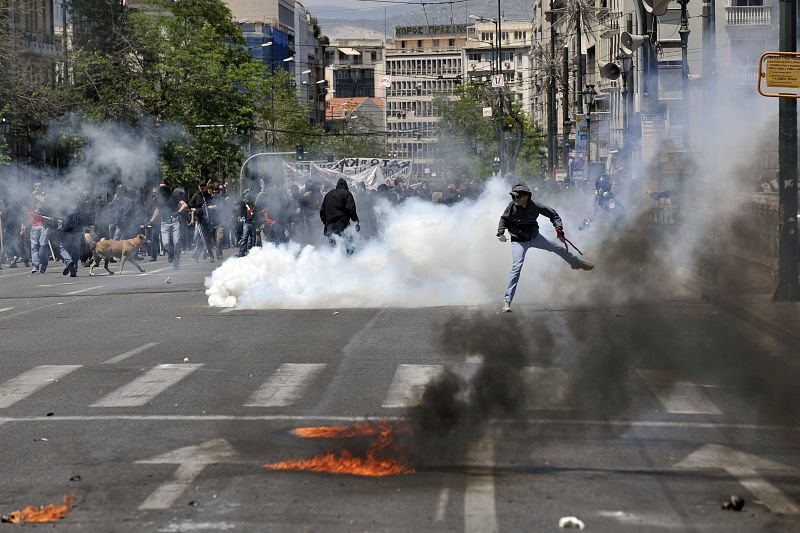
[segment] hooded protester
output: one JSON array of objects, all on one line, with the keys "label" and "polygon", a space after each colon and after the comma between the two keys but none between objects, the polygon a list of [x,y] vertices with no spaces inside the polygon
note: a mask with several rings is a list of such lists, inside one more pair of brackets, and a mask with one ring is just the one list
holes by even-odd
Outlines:
[{"label": "hooded protester", "polygon": [[[592,270],[593,265],[580,259],[568,251],[562,221],[557,212],[552,208],[533,202],[530,188],[524,183],[518,183],[512,189],[511,193],[512,199],[501,216],[498,224],[497,237],[502,242],[507,242],[505,233],[507,229],[511,237],[512,253],[512,266],[502,307],[502,312],[510,312],[513,298],[516,291],[526,253],[532,247],[555,253],[569,263],[573,269]],[[556,229],[558,239],[565,244],[564,248],[550,241],[540,234],[537,219],[539,215],[543,215],[550,219]]]},{"label": "hooded protester", "polygon": [[[335,189],[325,194],[320,211],[320,217],[324,227],[324,233],[329,239],[331,246],[335,246],[337,237],[341,236],[351,221],[355,222],[355,230],[360,232],[360,226],[356,208],[355,200],[344,178],[339,178]],[[352,237],[346,239],[345,245],[348,255],[353,254]]]}]

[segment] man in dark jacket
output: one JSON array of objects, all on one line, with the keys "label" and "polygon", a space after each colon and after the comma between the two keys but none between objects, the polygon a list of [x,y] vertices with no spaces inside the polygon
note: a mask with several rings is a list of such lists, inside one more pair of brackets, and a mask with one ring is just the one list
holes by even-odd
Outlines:
[{"label": "man in dark jacket", "polygon": [[[340,178],[337,183],[336,188],[325,195],[320,210],[320,217],[324,227],[324,233],[329,239],[331,246],[335,246],[337,238],[341,237],[351,221],[355,222],[355,230],[360,232],[360,226],[353,195],[349,190],[345,178]],[[345,246],[348,256],[354,252],[352,245],[352,237],[345,237]]]},{"label": "man in dark jacket", "polygon": [[514,296],[520,276],[526,253],[530,247],[546,250],[557,254],[570,264],[573,269],[591,270],[593,265],[580,259],[568,251],[566,247],[562,247],[550,241],[540,234],[537,219],[539,215],[543,215],[550,219],[556,229],[558,238],[562,243],[566,244],[562,221],[556,211],[549,207],[533,203],[531,189],[524,183],[518,183],[513,187],[511,192],[512,200],[506,208],[500,219],[497,232],[498,239],[502,242],[506,242],[505,230],[511,235],[512,251],[512,266],[502,307],[502,312],[511,312],[510,306]]}]

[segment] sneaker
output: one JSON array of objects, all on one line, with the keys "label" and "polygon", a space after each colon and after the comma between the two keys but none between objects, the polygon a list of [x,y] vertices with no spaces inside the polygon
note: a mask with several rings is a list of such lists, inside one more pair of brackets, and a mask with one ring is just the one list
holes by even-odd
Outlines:
[{"label": "sneaker", "polygon": [[508,302],[510,301],[504,299],[501,311],[505,313],[511,312],[511,302]]},{"label": "sneaker", "polygon": [[70,265],[66,265],[62,272],[62,275],[66,276],[67,275],[70,273]]},{"label": "sneaker", "polygon": [[31,274],[35,273],[39,273],[39,270],[35,268],[31,270]]},{"label": "sneaker", "polygon": [[571,266],[572,269],[579,269],[588,271],[593,269],[594,265],[588,262],[581,260],[579,260],[579,262]]},{"label": "sneaker", "polygon": [[73,277],[77,277],[77,274],[76,273],[72,273],[68,276]]},{"label": "sneaker", "polygon": [[40,267],[39,272],[40,273],[44,274],[46,271],[47,267]]}]

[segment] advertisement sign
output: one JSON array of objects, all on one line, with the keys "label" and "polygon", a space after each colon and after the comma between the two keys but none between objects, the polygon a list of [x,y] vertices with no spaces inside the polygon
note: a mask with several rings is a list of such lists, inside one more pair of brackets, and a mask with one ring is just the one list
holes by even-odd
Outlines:
[{"label": "advertisement sign", "polygon": [[641,114],[641,140],[642,160],[646,162],[652,159],[655,155],[659,145],[666,135],[666,116],[662,114]]}]

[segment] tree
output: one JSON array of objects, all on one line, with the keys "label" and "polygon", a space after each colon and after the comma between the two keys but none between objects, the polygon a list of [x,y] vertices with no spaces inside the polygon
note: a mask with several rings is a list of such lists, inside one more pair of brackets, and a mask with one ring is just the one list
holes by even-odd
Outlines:
[{"label": "tree", "polygon": [[221,0],[206,0],[199,2],[188,0],[168,1],[154,0],[160,11],[147,13],[129,9],[124,13],[118,26],[110,29],[115,33],[112,50],[80,49],[75,54],[75,76],[80,82],[87,100],[87,112],[93,118],[118,120],[150,130],[154,138],[161,139],[161,126],[173,123],[185,125],[188,135],[171,138],[166,144],[163,156],[163,170],[168,178],[183,185],[217,174],[221,167],[237,167],[242,151],[240,143],[247,138],[232,134],[238,129],[253,130],[256,110],[265,99],[268,77],[263,65],[249,55],[241,32],[233,21],[229,10]]},{"label": "tree", "polygon": [[[441,118],[438,124],[441,152],[451,154],[456,153],[463,157],[456,158],[450,157],[447,162],[449,168],[457,175],[468,175],[478,169],[483,176],[491,174],[491,164],[498,151],[498,128],[502,127],[506,140],[504,148],[506,171],[512,174],[516,172],[518,158],[523,157],[527,169],[538,156],[538,148],[542,141],[541,135],[522,111],[521,105],[506,93],[503,98],[503,121],[497,120],[499,99],[496,91],[483,82],[471,82],[458,86],[454,98],[438,96],[434,100],[435,111]],[[494,118],[483,117],[484,107],[492,107]]]}]

